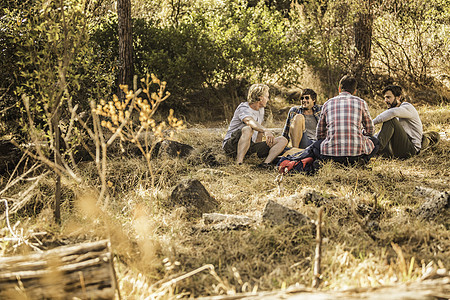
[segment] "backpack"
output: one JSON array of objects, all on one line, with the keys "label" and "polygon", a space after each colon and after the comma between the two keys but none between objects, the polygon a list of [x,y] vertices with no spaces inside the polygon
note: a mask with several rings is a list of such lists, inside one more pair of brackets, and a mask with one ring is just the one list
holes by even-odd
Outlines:
[{"label": "backpack", "polygon": [[314,171],[314,167],[313,163],[315,159],[309,155],[308,151],[303,151],[303,150],[296,153],[281,157],[277,164],[278,170],[280,174],[293,173],[297,172],[298,173],[303,172],[311,175]]}]

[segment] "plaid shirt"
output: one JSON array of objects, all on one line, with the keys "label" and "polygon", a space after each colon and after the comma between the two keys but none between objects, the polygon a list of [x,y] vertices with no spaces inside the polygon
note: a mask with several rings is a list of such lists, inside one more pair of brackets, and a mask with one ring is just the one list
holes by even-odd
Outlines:
[{"label": "plaid shirt", "polygon": [[[291,123],[296,114],[303,114],[304,110],[304,108],[299,106],[294,106],[289,110],[285,125],[283,131],[282,136],[283,136],[288,139],[289,142],[290,138],[289,135],[290,125]],[[318,121],[321,112],[322,106],[315,104],[312,108],[314,118],[315,116],[316,121]]]},{"label": "plaid shirt", "polygon": [[370,154],[374,148],[374,144],[369,138],[374,132],[374,126],[369,113],[367,103],[359,97],[354,96],[347,92],[342,92],[337,96],[328,100],[323,106],[322,111],[317,127],[316,135],[318,140],[325,139],[322,143],[320,151],[322,155],[342,157],[343,156],[358,156],[364,154]]}]

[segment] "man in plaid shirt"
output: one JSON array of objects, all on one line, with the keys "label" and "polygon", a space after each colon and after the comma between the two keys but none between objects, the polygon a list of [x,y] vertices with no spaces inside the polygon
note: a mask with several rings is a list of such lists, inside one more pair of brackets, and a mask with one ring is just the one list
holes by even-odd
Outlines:
[{"label": "man in plaid shirt", "polygon": [[379,147],[379,143],[377,139],[372,136],[374,132],[374,126],[368,110],[367,103],[362,99],[353,95],[356,91],[357,83],[355,78],[347,75],[339,81],[339,95],[326,101],[322,108],[322,112],[318,122],[316,134],[318,141],[312,146],[320,151],[319,159],[324,160],[330,159],[343,164],[352,164],[358,162],[367,163],[371,157],[375,155]]}]

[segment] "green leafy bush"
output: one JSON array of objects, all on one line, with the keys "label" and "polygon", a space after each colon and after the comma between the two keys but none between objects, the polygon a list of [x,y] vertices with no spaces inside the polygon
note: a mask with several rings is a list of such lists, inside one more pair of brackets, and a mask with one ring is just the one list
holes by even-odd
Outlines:
[{"label": "green leafy bush", "polygon": [[[185,100],[185,109],[193,102],[188,99],[206,87],[220,88],[242,77],[250,81],[261,81],[284,84],[295,82],[299,75],[299,69],[290,67],[297,63],[304,48],[304,42],[298,38],[292,38],[292,32],[289,27],[289,22],[278,10],[271,10],[261,0],[256,6],[250,6],[244,1],[227,1],[223,3],[216,3],[210,7],[205,4],[200,4],[194,9],[186,11],[170,23],[167,19],[133,19],[133,30],[135,69],[143,73],[154,72],[165,78],[170,78],[168,87],[173,95],[166,105],[171,105],[174,101]],[[91,38],[99,56],[105,58],[117,55],[117,21],[114,17],[97,27]],[[207,105],[222,105],[217,97],[212,97]]]},{"label": "green leafy bush", "polygon": [[[97,12],[84,7],[81,1],[67,1],[62,11],[58,4],[38,0],[30,0],[22,2],[13,2],[2,8],[0,22],[1,57],[0,94],[6,101],[2,103],[2,108],[14,105],[16,108],[3,112],[2,121],[14,120],[10,125],[13,126],[20,114],[18,108],[22,94],[28,95],[34,116],[38,124],[46,122],[45,106],[51,110],[52,106],[57,105],[61,99],[66,100],[70,98],[74,106],[78,104],[81,109],[89,109],[89,101],[103,95],[110,93],[114,79],[113,70],[104,62],[109,59],[100,60],[95,48],[89,47],[88,36]],[[23,127],[25,133],[27,127]]]}]

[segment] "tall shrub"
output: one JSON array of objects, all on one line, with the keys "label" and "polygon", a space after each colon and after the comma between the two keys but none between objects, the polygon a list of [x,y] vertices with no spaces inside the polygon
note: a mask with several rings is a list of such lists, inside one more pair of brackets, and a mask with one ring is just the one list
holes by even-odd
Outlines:
[{"label": "tall shrub", "polygon": [[448,33],[450,29],[450,4],[446,1],[437,0],[423,1],[414,0],[400,3],[393,1],[382,1],[383,6],[378,7],[378,14],[374,26],[374,60],[373,65],[377,73],[383,74],[395,80],[413,88],[433,87],[438,82],[447,82],[449,89],[450,67],[448,58],[450,54],[450,41]]},{"label": "tall shrub", "polygon": [[55,220],[60,221],[59,209],[61,185],[61,176],[70,176],[78,181],[74,171],[73,148],[79,141],[79,137],[73,134],[76,107],[87,107],[88,99],[80,97],[80,92],[84,90],[86,95],[97,96],[92,94],[100,90],[87,91],[82,83],[91,82],[90,87],[100,87],[105,80],[101,73],[95,74],[100,67],[92,63],[94,55],[88,44],[89,19],[95,14],[94,7],[95,1],[66,0],[58,2],[53,2],[37,0],[29,0],[17,6],[9,16],[20,15],[17,19],[17,35],[12,37],[18,66],[14,72],[17,79],[15,93],[17,99],[22,99],[23,117],[22,124],[24,132],[35,145],[35,157],[51,167],[55,173]]}]

